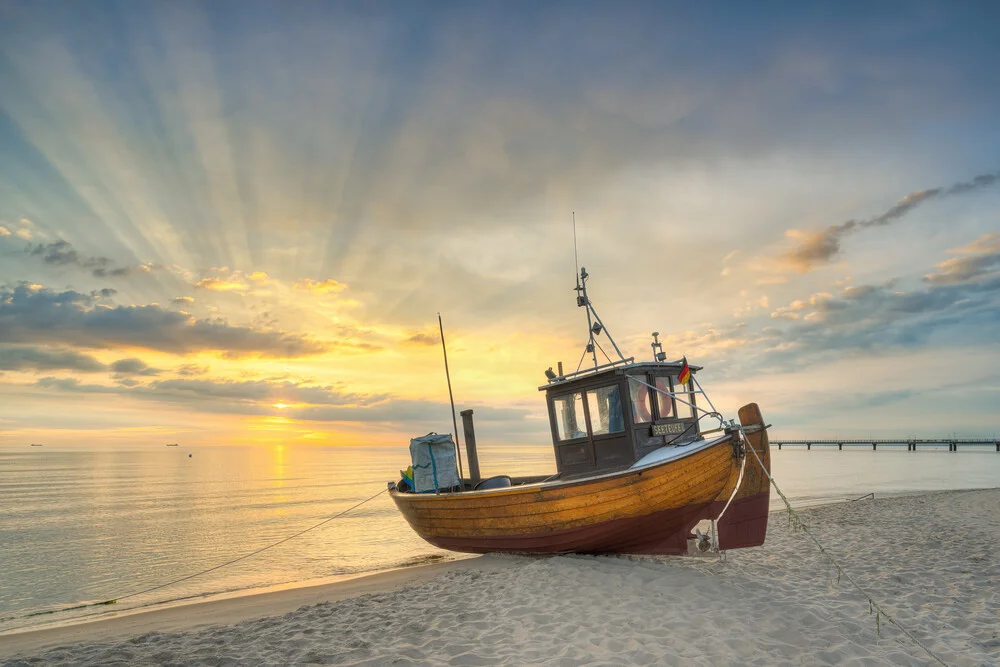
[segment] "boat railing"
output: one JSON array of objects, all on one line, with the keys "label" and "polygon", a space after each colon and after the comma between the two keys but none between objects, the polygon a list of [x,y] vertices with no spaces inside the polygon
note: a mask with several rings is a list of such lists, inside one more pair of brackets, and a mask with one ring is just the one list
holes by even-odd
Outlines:
[{"label": "boat railing", "polygon": [[549,380],[549,384],[556,384],[573,378],[590,374],[613,367],[631,365],[634,361],[634,357],[622,359],[605,364],[568,373],[554,377]]},{"label": "boat railing", "polygon": [[[666,390],[643,381],[633,376],[628,379],[642,385],[662,395],[671,397],[676,401],[689,406],[694,409],[697,413],[701,413],[695,420],[700,421],[701,416],[710,417],[717,419],[719,423],[719,429],[724,429],[728,426],[732,426],[734,422],[732,419],[728,425],[725,419],[716,409],[710,398],[701,386],[696,377],[692,373],[692,380],[697,389],[692,391],[674,392]],[[693,394],[703,395],[712,410],[707,410],[699,406],[692,402],[680,398],[678,394]]]}]

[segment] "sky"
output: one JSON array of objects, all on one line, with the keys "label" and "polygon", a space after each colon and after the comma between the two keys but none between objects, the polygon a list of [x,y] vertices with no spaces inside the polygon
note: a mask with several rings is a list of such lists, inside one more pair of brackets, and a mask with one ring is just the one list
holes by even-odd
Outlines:
[{"label": "sky", "polygon": [[412,436],[453,430],[436,316],[443,318],[457,408],[474,408],[479,442],[543,445],[551,441],[541,392],[546,367],[577,364],[587,337],[585,312],[576,307],[574,240],[596,309],[626,356],[650,359],[650,332],[659,331],[668,358],[688,357],[715,406],[732,417],[743,403],[758,402],[776,437],[995,437],[1000,431],[1000,6],[993,2],[781,3],[645,3],[19,2],[0,3],[0,443],[406,445]]}]

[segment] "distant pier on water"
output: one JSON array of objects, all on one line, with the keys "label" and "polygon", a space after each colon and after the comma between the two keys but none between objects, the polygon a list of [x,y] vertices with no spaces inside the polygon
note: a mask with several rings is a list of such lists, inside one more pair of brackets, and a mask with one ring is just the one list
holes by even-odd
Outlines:
[{"label": "distant pier on water", "polygon": [[996,452],[1000,452],[1000,440],[992,439],[946,438],[930,439],[897,438],[893,439],[809,439],[771,440],[770,444],[780,450],[784,447],[803,447],[810,451],[813,447],[826,448],[835,446],[842,451],[845,447],[852,448],[869,447],[873,450],[877,450],[879,446],[888,447],[901,447],[905,445],[908,451],[916,451],[918,447],[940,447],[947,446],[949,452],[957,452],[959,447],[992,447]]}]

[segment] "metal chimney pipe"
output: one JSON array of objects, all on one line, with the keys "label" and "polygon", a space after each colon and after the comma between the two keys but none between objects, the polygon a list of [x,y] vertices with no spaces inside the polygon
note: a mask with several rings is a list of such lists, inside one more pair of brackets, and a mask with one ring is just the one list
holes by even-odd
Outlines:
[{"label": "metal chimney pipe", "polygon": [[481,475],[479,465],[473,421],[473,409],[468,409],[460,412],[463,420],[464,434],[467,452],[467,457],[470,473],[470,479],[474,487],[481,479]]}]

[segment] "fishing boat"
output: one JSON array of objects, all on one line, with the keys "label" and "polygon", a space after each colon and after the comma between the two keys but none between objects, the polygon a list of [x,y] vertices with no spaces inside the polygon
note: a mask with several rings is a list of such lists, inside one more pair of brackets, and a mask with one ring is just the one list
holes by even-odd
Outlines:
[{"label": "fishing boat", "polygon": [[[739,423],[727,421],[717,412],[695,376],[702,368],[681,359],[668,362],[657,333],[652,333],[652,360],[644,361],[624,357],[586,295],[588,275],[584,267],[577,278],[577,305],[586,309],[589,337],[576,372],[546,370],[547,383],[537,388],[545,394],[557,472],[549,476],[480,478],[472,410],[462,411],[469,475],[461,472],[461,451],[449,435],[431,434],[411,441],[412,474],[389,484],[389,494],[413,530],[426,541],[441,548],[461,552],[682,554],[695,547],[723,550],[760,546],[765,540],[769,505],[770,463],[767,429],[757,405],[752,402],[738,410]],[[618,357],[600,364],[597,356],[602,334]],[[704,537],[698,525],[705,521]]]}]

